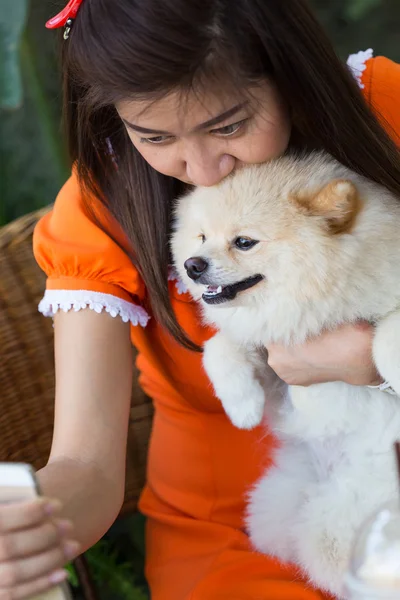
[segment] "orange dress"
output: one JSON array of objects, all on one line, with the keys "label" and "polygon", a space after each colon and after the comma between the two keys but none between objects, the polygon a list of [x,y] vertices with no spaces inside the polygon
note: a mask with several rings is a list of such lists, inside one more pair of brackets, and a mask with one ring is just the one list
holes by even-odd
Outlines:
[{"label": "orange dress", "polygon": [[[84,214],[77,180],[72,176],[60,192],[53,211],[42,219],[35,232],[34,249],[38,263],[48,275],[47,290],[39,310],[50,316],[59,308],[76,310],[86,306],[99,311],[104,310],[131,322],[132,340],[139,351],[138,363],[143,388],[154,401],[155,419],[149,454],[147,485],[141,499],[141,510],[148,516],[147,535],[147,575],[154,600],[316,600],[328,597],[304,583],[293,568],[251,550],[243,520],[247,491],[268,466],[274,439],[262,427],[249,432],[237,429],[230,423],[212,390],[201,365],[201,356],[182,348],[169,337],[141,305],[146,293],[144,284],[131,262],[119,247]],[[371,59],[363,53],[352,59],[351,65],[372,106],[383,115],[388,126],[400,133],[400,110],[397,99],[400,95],[400,66],[382,57]],[[179,289],[179,281],[169,281],[173,305],[180,323],[194,341],[201,345],[210,334],[202,325],[199,310],[187,293]]]}]

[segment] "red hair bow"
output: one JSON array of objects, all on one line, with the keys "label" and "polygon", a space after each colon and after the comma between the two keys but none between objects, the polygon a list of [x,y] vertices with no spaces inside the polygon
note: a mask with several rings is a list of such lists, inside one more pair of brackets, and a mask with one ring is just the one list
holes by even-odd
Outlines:
[{"label": "red hair bow", "polygon": [[63,27],[68,26],[67,22],[76,18],[78,12],[83,0],[70,0],[66,7],[58,14],[52,18],[45,24],[48,29],[54,29]]}]

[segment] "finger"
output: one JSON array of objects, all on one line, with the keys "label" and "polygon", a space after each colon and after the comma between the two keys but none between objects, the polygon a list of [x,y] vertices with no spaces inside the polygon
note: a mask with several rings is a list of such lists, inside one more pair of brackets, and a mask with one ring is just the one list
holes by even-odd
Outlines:
[{"label": "finger", "polygon": [[0,589],[0,600],[10,600],[8,599],[17,600],[27,600],[32,598],[32,596],[36,596],[47,591],[55,585],[67,579],[68,575],[67,571],[61,570],[54,571],[50,576],[44,576],[27,583],[21,585],[14,588],[9,588],[2,591]]},{"label": "finger", "polygon": [[58,546],[37,555],[22,559],[0,563],[0,600],[1,598],[1,590],[16,586],[45,575],[59,569],[67,562],[78,555],[80,546],[78,542],[69,540],[63,543],[62,547]]},{"label": "finger", "polygon": [[59,544],[63,536],[70,535],[73,529],[72,522],[65,520],[54,520],[45,522],[36,527],[25,530],[0,535],[0,562],[5,562],[14,559],[40,553]]},{"label": "finger", "polygon": [[26,502],[16,502],[5,504],[0,507],[0,533],[6,533],[12,531],[29,528],[38,524],[47,517],[59,513],[62,507],[60,500],[41,498],[37,500]]}]

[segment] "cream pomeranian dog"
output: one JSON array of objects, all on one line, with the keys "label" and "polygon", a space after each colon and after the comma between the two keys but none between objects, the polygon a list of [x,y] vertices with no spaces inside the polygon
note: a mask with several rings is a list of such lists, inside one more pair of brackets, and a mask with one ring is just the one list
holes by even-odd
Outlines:
[{"label": "cream pomeranian dog", "polygon": [[321,152],[301,157],[283,157],[266,164],[242,169],[212,188],[198,188],[177,201],[175,227],[171,243],[176,268],[193,297],[201,303],[205,321],[218,331],[204,346],[204,367],[228,416],[236,426],[248,429],[265,419],[279,441],[272,465],[249,496],[248,530],[256,550],[299,565],[312,584],[343,598],[342,584],[355,531],[363,521],[380,503],[397,497],[396,467],[392,449],[394,440],[400,437],[400,398],[384,391],[337,382],[302,387],[275,385],[279,381],[266,364],[264,349],[271,341],[292,345],[340,324],[365,320],[376,325],[372,352],[379,372],[400,395],[400,201],[385,189],[361,177]]}]

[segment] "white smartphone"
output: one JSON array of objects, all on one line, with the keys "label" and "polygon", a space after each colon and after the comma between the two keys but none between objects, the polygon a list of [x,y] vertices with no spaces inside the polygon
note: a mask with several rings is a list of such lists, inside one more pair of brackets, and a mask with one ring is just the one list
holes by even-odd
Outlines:
[{"label": "white smartphone", "polygon": [[[0,463],[0,503],[5,503],[33,499],[40,495],[40,491],[36,476],[34,471],[30,465],[21,463]],[[35,596],[30,600],[72,600],[72,596],[69,588],[66,583],[61,583],[44,593]]]}]

